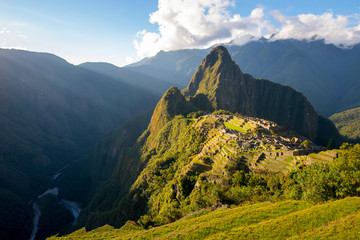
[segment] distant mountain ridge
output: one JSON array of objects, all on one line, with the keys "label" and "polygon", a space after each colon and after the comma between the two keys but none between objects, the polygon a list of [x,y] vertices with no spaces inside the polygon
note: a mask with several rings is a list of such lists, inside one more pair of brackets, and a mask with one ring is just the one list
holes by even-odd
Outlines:
[{"label": "distant mountain ridge", "polygon": [[164,92],[169,88],[174,85],[173,83],[160,79],[155,78],[140,72],[136,72],[129,68],[121,68],[114,65],[108,63],[98,62],[88,62],[78,65],[81,67],[98,73],[118,80],[137,88],[142,89],[155,95],[161,97]]},{"label": "distant mountain ridge", "polygon": [[175,86],[179,87],[181,89],[187,86],[198,65],[200,64],[201,60],[205,57],[209,50],[189,49],[185,50],[171,51],[167,52],[161,51],[154,57],[146,58],[136,63],[125,66],[128,69],[161,79],[171,82]]},{"label": "distant mountain ridge", "polygon": [[[285,40],[270,41],[266,40],[260,40],[258,41],[253,41],[241,46],[231,45],[225,45],[234,61],[241,67],[242,71],[246,72],[252,75],[256,78],[264,78],[283,85],[287,85],[304,94],[309,100],[320,115],[327,117],[341,110],[357,107],[360,102],[360,96],[356,93],[360,91],[360,71],[358,67],[360,63],[360,44],[348,49],[340,48],[330,44],[325,44],[323,40],[311,41]],[[137,63],[127,66],[129,69],[140,72],[163,79],[169,79],[169,76],[175,76],[173,80],[180,89],[185,88],[196,70],[193,66],[198,66],[203,58],[207,55],[210,49],[201,50],[195,49],[161,52],[154,57],[145,59]],[[162,76],[164,67],[168,74]]]}]

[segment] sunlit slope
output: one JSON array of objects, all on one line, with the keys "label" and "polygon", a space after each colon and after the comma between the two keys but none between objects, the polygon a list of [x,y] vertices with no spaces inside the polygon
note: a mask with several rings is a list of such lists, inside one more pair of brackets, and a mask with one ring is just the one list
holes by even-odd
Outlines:
[{"label": "sunlit slope", "polygon": [[273,203],[268,202],[242,206],[233,208],[223,208],[213,211],[210,209],[203,210],[191,216],[185,217],[175,222],[159,227],[155,227],[148,230],[143,230],[132,222],[129,222],[120,229],[115,229],[109,226],[105,226],[86,233],[83,229],[64,237],[59,238],[53,237],[48,239],[143,239],[243,239],[306,239],[310,238],[319,239],[328,239],[328,237],[341,239],[345,236],[355,236],[359,229],[358,225],[360,212],[360,198],[354,197],[340,200],[320,205],[314,205],[301,201],[288,201]]},{"label": "sunlit slope", "polygon": [[347,140],[354,141],[360,141],[360,108],[355,108],[343,112],[337,113],[329,117],[329,118],[335,125],[339,131],[341,135],[347,138]]}]

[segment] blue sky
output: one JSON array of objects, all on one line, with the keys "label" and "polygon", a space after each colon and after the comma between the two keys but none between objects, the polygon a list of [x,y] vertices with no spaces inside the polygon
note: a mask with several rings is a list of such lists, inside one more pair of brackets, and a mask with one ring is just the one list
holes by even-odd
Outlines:
[{"label": "blue sky", "polygon": [[[77,64],[87,61],[105,61],[121,66],[131,61],[135,61],[147,56],[153,55],[161,49],[168,50],[183,48],[206,47],[221,42],[233,41],[239,44],[247,41],[250,35],[256,38],[276,33],[277,38],[302,37],[309,38],[315,33],[324,38],[330,43],[339,44],[343,42],[349,45],[360,42],[360,1],[356,0],[305,1],[291,0],[264,0],[260,1],[248,0],[161,0],[161,7],[157,1],[145,0],[134,0],[130,1],[110,0],[0,0],[0,48],[15,48],[54,53],[72,63]],[[202,18],[197,17],[204,14]]]}]

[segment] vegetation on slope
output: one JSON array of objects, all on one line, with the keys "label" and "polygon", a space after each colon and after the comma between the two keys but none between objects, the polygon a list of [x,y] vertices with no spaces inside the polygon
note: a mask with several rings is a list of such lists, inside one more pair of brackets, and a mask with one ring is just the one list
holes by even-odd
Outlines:
[{"label": "vegetation on slope", "polygon": [[217,46],[206,56],[192,78],[187,88],[183,90],[184,97],[187,97],[192,104],[201,110],[210,111],[223,109],[232,112],[238,112],[246,116],[256,117],[273,121],[289,129],[293,130],[319,144],[326,145],[338,146],[340,137],[335,127],[331,122],[321,118],[315,111],[310,103],[304,95],[287,86],[283,86],[264,79],[255,79],[251,75],[242,73],[239,67],[232,59],[226,48],[222,46]]},{"label": "vegetation on slope", "polygon": [[[360,145],[345,144],[339,152],[339,157],[329,161],[325,159],[331,159],[327,152],[311,155],[311,161],[307,163],[306,157],[300,166],[293,170],[272,172],[271,169],[251,172],[246,162],[242,162],[230,171],[226,169],[227,175],[217,175],[197,168],[193,168],[194,158],[199,152],[207,137],[204,131],[198,128],[199,121],[191,114],[186,117],[179,115],[175,117],[163,126],[160,130],[153,133],[148,129],[141,138],[144,143],[140,149],[139,162],[147,165],[132,186],[128,195],[117,205],[107,212],[92,213],[87,220],[86,227],[89,230],[100,226],[104,223],[109,223],[119,228],[128,219],[138,220],[139,224],[145,228],[167,224],[200,209],[225,205],[238,205],[248,202],[294,200],[303,200],[313,203],[319,203],[351,196],[360,196],[359,186],[360,162]],[[209,117],[208,123],[203,123],[211,129],[217,123],[215,121],[211,122]],[[249,149],[250,153],[255,154],[256,149]],[[223,145],[224,149],[230,148],[230,145]],[[283,164],[282,168],[287,169],[287,163]],[[207,119],[203,116],[198,119]],[[210,135],[215,133],[209,131]]]},{"label": "vegetation on slope", "polygon": [[[148,230],[142,229],[133,222],[128,222],[120,229],[113,229],[112,227],[106,226],[100,228],[86,233],[83,229],[61,238],[49,238],[52,239],[111,239],[179,239],[285,239],[291,237],[293,239],[312,238],[330,236],[334,239],[342,239],[342,237],[355,236],[358,226],[352,223],[358,222],[360,210],[360,199],[356,197],[354,198],[348,198],[320,205],[312,205],[306,202],[298,201],[287,201],[275,203],[259,203],[252,205],[245,205],[228,209],[224,208],[214,211],[208,210],[204,210],[196,215],[162,226],[152,228]],[[321,232],[321,230],[330,230],[330,232]]]},{"label": "vegetation on slope", "polygon": [[360,108],[354,108],[356,109],[352,109],[339,113],[337,113],[329,117],[329,118],[335,125],[339,131],[341,135],[345,137],[349,140],[352,141],[360,141]]}]

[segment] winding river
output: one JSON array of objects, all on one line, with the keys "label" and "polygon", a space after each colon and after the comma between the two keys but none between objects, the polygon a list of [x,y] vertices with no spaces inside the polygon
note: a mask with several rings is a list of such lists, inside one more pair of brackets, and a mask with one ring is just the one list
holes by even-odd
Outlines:
[{"label": "winding river", "polygon": [[[30,239],[28,240],[34,240],[38,231],[39,227],[38,226],[41,215],[41,211],[39,207],[36,202],[38,198],[39,199],[43,197],[48,194],[54,195],[58,198],[58,202],[71,212],[74,217],[74,220],[72,224],[75,225],[78,219],[81,209],[78,204],[78,203],[63,199],[62,199],[58,197],[59,193],[59,189],[58,187],[54,187],[47,190],[41,194],[36,197],[32,202],[31,201],[34,215],[33,220],[33,228]],[[67,168],[70,164],[67,165],[59,170],[53,175],[52,179],[54,183],[56,179],[60,176],[63,170]]]}]

